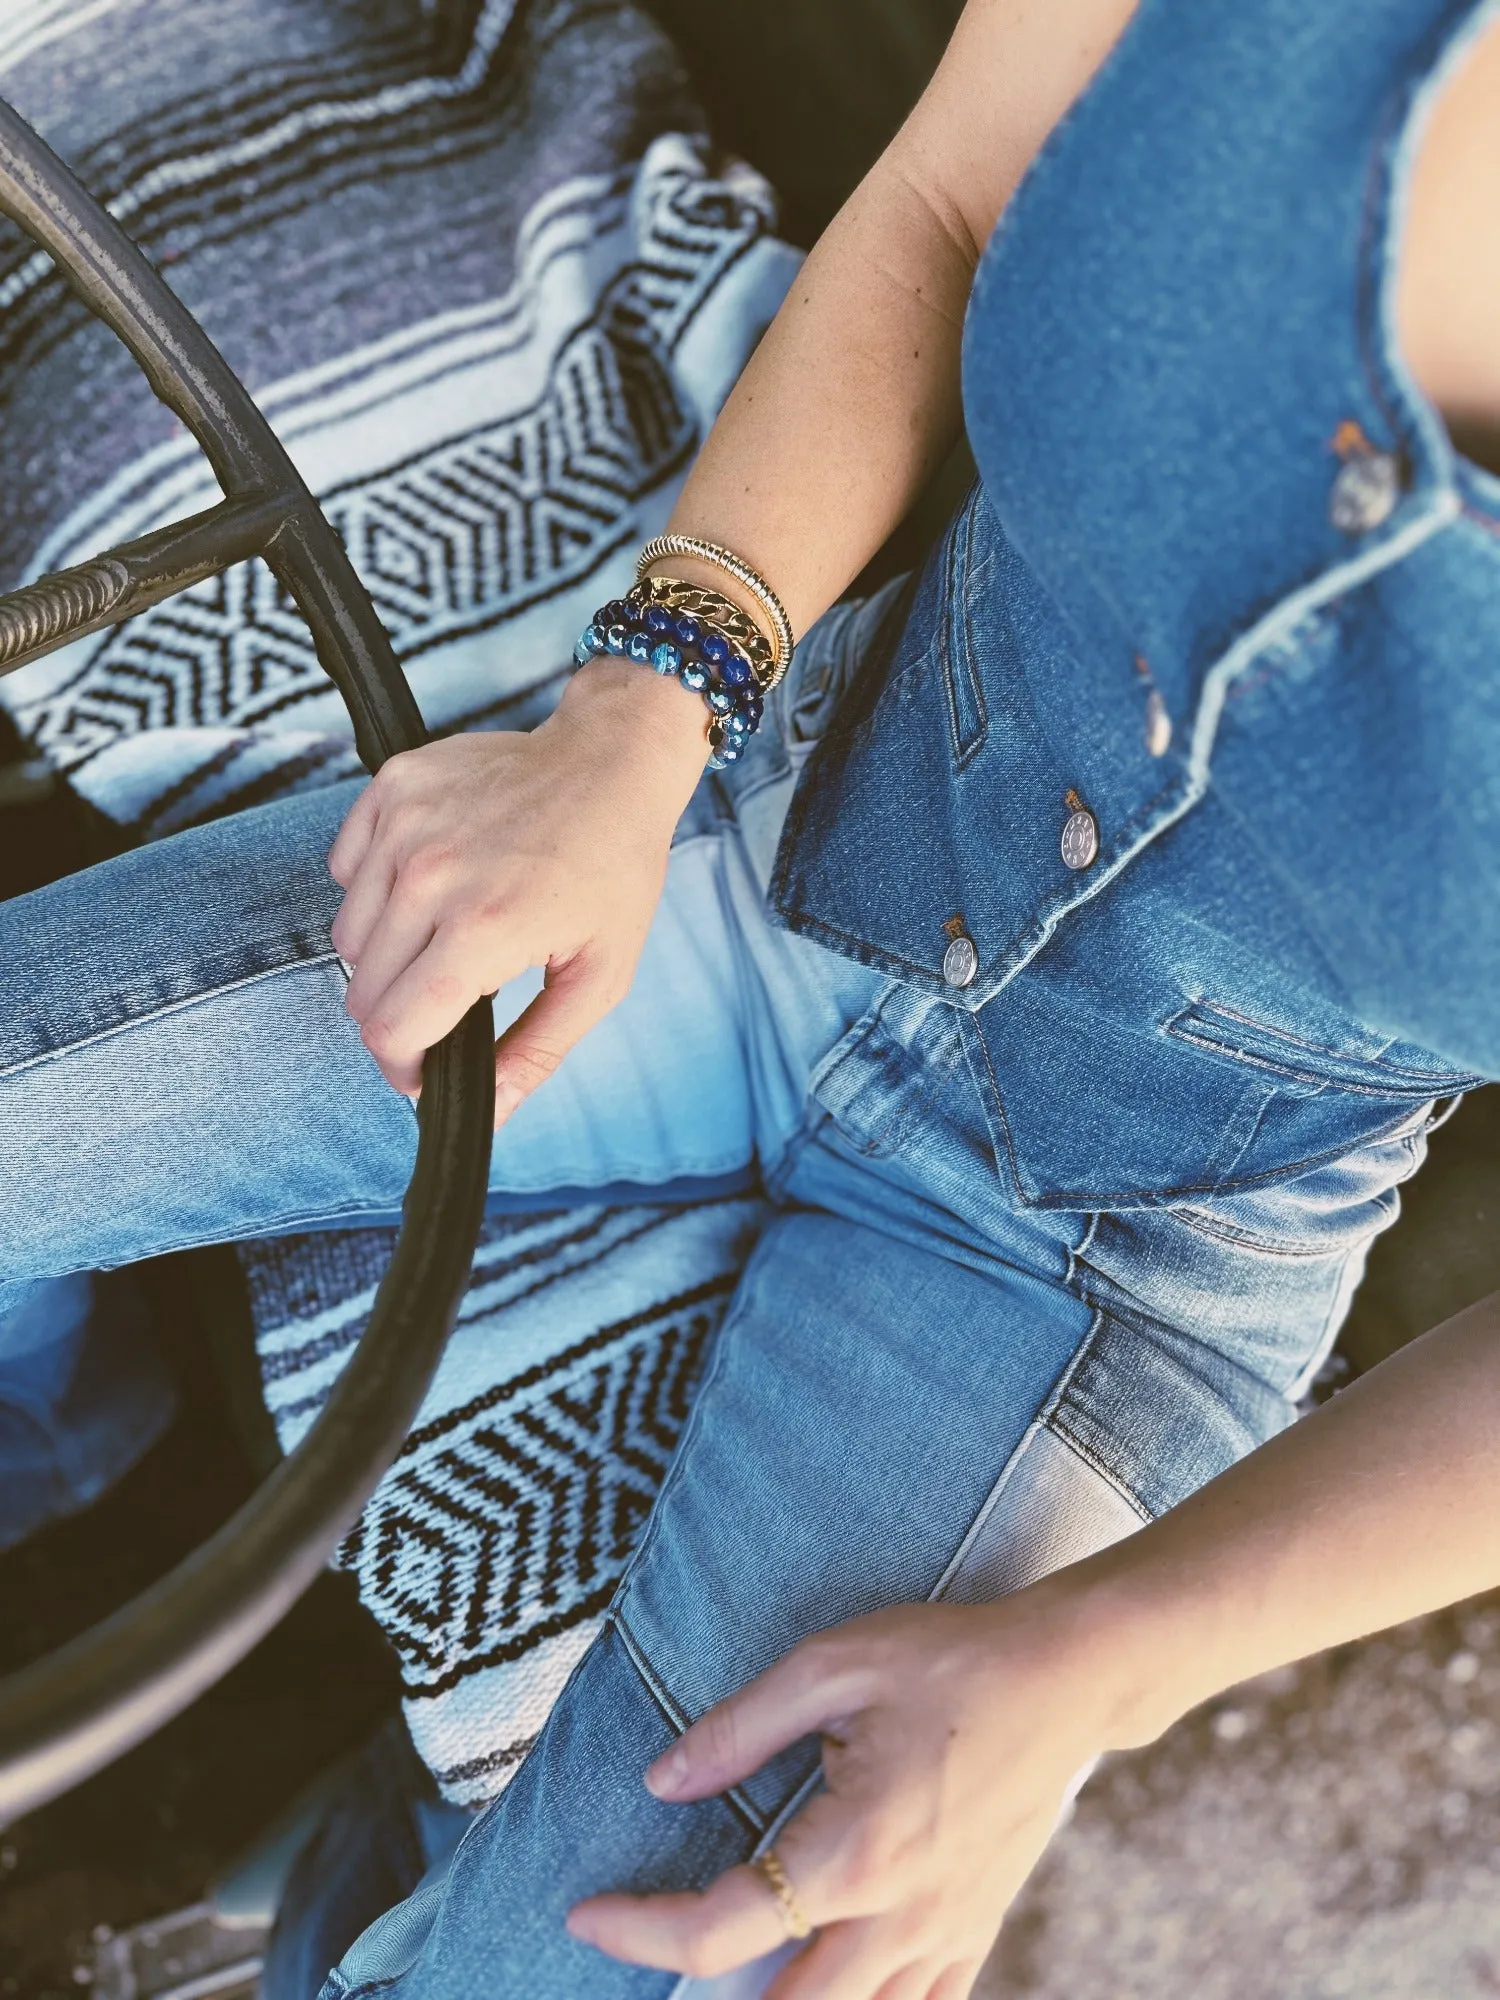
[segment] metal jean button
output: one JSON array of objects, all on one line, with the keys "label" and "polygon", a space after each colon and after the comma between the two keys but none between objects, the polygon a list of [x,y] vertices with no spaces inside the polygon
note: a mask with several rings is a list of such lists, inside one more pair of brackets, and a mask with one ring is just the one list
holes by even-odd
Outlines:
[{"label": "metal jean button", "polygon": [[1098,823],[1093,813],[1083,806],[1072,812],[1063,827],[1060,844],[1061,858],[1069,869],[1076,871],[1087,869],[1097,857],[1100,844]]},{"label": "metal jean button", "polygon": [[945,952],[942,963],[942,976],[948,985],[955,988],[963,988],[971,984],[977,973],[979,960],[976,946],[968,934],[960,934],[952,938]]},{"label": "metal jean button", "polygon": [[1382,525],[1396,508],[1402,490],[1402,474],[1399,460],[1392,454],[1384,452],[1362,452],[1344,462],[1334,479],[1329,498],[1329,518],[1339,532],[1353,535],[1369,532]]}]

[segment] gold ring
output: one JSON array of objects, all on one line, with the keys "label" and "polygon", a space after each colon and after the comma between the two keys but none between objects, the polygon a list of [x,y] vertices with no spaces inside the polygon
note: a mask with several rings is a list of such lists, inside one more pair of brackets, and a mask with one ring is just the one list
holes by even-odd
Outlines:
[{"label": "gold ring", "polygon": [[774,1847],[768,1847],[763,1853],[753,1859],[750,1865],[757,1872],[776,1899],[787,1936],[795,1940],[804,1939],[810,1935],[813,1928],[800,1906],[790,1879]]}]

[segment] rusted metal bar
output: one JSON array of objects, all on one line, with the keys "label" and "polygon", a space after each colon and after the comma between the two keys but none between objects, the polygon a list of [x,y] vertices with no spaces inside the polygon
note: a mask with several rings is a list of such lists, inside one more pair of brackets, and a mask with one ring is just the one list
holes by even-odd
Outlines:
[{"label": "rusted metal bar", "polygon": [[0,596],[0,675],[7,674],[79,637],[128,618],[206,578],[266,550],[293,513],[285,499],[250,496],[232,500]]}]

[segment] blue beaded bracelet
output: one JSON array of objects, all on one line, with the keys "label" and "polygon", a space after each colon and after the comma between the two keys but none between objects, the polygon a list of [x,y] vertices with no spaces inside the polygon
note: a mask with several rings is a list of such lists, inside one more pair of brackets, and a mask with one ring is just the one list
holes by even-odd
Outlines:
[{"label": "blue beaded bracelet", "polygon": [[630,596],[608,602],[596,612],[574,648],[575,665],[605,654],[633,660],[701,695],[710,712],[708,768],[718,770],[738,760],[763,717],[764,699],[750,662],[728,637],[705,620]]}]

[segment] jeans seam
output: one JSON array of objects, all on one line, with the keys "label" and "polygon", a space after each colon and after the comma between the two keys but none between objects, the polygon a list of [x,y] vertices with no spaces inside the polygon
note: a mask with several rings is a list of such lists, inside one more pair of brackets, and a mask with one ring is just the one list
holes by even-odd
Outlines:
[{"label": "jeans seam", "polygon": [[1041,1430],[1054,1430],[1051,1422],[1075,1374],[1094,1343],[1105,1316],[1102,1308],[1094,1307],[1089,1325],[1077,1347],[1059,1373],[1046,1398],[997,1474],[954,1552],[928,1595],[928,1602],[939,1601],[1012,1480],[1026,1453]]},{"label": "jeans seam", "polygon": [[[665,1720],[679,1737],[691,1725],[690,1718],[657,1672],[619,1607],[614,1605],[606,1615],[606,1623],[613,1626],[643,1686]],[[767,1823],[765,1815],[754,1806],[740,1786],[736,1784],[719,1795],[729,1802],[758,1838],[764,1834]]]},{"label": "jeans seam", "polygon": [[279,977],[338,963],[338,955],[331,948],[314,956],[298,957],[238,978],[204,986],[201,990],[175,1001],[161,1003],[110,1026],[73,1039],[64,1039],[47,1049],[0,1068],[0,1082],[146,1026],[206,1002]]},{"label": "jeans seam", "polygon": [[1150,1524],[1157,1516],[1122,1479],[1118,1472],[1105,1463],[1088,1445],[1071,1432],[1049,1422],[1047,1427],[1063,1446],[1071,1450],[1137,1513],[1143,1524]]}]

